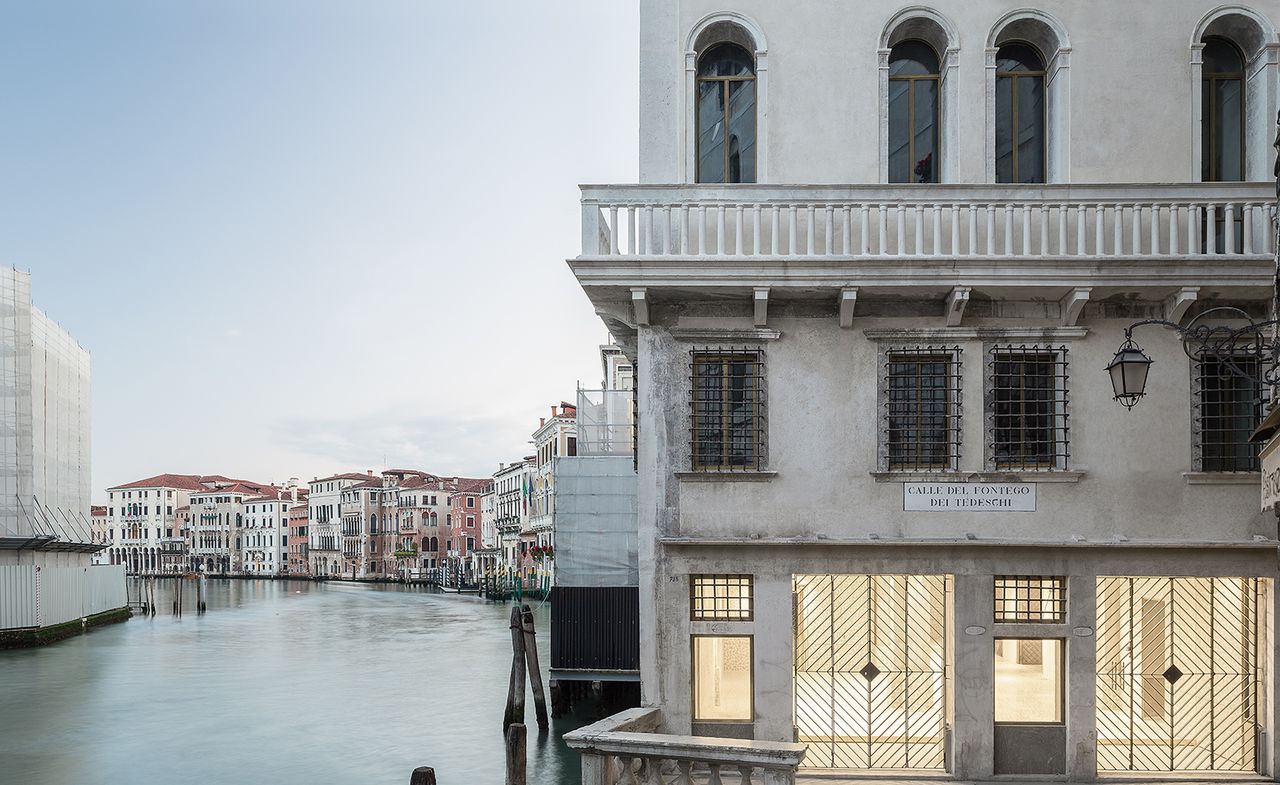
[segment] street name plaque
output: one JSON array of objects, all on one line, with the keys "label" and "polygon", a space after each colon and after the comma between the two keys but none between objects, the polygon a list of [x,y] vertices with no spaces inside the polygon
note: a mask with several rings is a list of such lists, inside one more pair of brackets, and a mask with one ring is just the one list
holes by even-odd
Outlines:
[{"label": "street name plaque", "polygon": [[1036,485],[1032,483],[903,483],[903,511],[949,512],[966,511],[997,512],[1034,512],[1036,508]]}]

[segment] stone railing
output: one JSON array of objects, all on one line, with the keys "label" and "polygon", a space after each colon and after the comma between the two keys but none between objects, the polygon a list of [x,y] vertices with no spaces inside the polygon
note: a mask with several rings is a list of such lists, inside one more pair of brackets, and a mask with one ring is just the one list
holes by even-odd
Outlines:
[{"label": "stone railing", "polygon": [[1165,185],[807,185],[588,185],[582,187],[582,256],[697,257],[716,256],[887,257],[1139,257],[1268,256],[1273,252],[1271,227],[1275,196],[1269,183],[1197,183]]},{"label": "stone railing", "polygon": [[660,724],[660,710],[652,708],[638,708],[625,711],[565,735],[563,740],[582,755],[582,784],[587,785],[687,785],[706,782],[727,785],[794,785],[798,768],[807,749],[801,744],[662,734],[653,732]]}]

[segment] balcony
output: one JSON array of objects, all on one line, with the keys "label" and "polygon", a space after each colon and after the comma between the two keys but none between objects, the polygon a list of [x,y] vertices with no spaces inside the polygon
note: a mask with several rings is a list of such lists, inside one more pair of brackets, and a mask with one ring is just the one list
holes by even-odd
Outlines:
[{"label": "balcony", "polygon": [[660,711],[651,707],[628,710],[564,735],[564,741],[582,755],[582,785],[614,785],[638,782],[721,782],[725,776],[728,781],[745,785],[794,785],[798,768],[807,750],[804,744],[662,734],[653,732],[660,724]]},{"label": "balcony", "polygon": [[582,187],[582,252],[570,264],[583,287],[596,299],[639,300],[645,288],[867,288],[870,292],[916,286],[1063,289],[1085,286],[1105,287],[1103,294],[1173,288],[1205,285],[1223,296],[1268,297],[1272,275],[1274,191],[1271,183],[1194,183],[1190,184],[912,185],[590,185]]}]

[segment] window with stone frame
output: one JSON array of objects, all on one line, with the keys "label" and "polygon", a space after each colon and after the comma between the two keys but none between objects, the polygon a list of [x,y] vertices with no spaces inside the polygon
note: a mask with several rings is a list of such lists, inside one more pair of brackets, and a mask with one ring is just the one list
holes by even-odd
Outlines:
[{"label": "window with stone frame", "polygon": [[961,349],[957,347],[890,347],[881,352],[880,422],[881,442],[880,468],[889,471],[933,470],[938,471],[955,470],[958,466],[961,435],[960,422],[961,379],[960,374]]},{"label": "window with stone frame", "polygon": [[989,348],[986,387],[988,452],[987,457],[988,468],[994,470],[1064,470],[1068,468],[1069,452],[1068,416],[1068,363],[1066,346],[1024,346],[993,346]]},{"label": "window with stone frame", "polygon": [[1203,472],[1259,472],[1258,445],[1248,440],[1260,421],[1264,400],[1264,388],[1256,380],[1259,369],[1258,358],[1253,356],[1222,358],[1205,355],[1193,364],[1193,415],[1194,469]]},{"label": "window with stone frame", "polygon": [[690,408],[691,462],[693,471],[761,471],[765,465],[767,422],[765,414],[764,353],[763,349],[718,349],[694,349],[690,355]]}]

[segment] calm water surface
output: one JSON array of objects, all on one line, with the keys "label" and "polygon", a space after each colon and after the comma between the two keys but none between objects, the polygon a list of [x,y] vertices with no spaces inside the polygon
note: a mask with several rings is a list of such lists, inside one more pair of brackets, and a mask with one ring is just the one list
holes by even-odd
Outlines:
[{"label": "calm water surface", "polygon": [[[501,783],[505,775],[501,723],[511,659],[509,605],[410,587],[283,581],[209,580],[206,615],[170,616],[172,581],[159,582],[163,615],[135,618],[41,649],[0,652],[0,783],[69,785],[199,782],[203,785],[284,784],[404,785],[415,766],[434,765],[440,784]],[[538,734],[529,698],[529,783],[567,785],[579,783],[578,757],[561,743],[560,735],[595,718],[577,715],[553,721],[550,734]],[[549,658],[549,606],[536,607],[540,661],[545,672]],[[188,609],[193,607],[193,583],[185,588]]]}]

